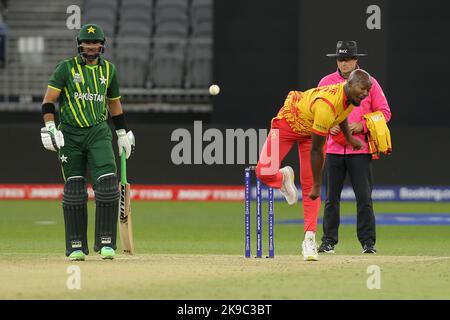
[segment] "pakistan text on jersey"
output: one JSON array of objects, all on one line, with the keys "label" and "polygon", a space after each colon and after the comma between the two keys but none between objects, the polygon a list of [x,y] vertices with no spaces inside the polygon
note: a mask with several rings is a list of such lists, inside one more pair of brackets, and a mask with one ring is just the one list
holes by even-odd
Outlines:
[{"label": "pakistan text on jersey", "polygon": [[74,98],[77,99],[90,101],[94,101],[103,102],[104,100],[104,95],[99,94],[95,93],[84,93],[74,92]]}]

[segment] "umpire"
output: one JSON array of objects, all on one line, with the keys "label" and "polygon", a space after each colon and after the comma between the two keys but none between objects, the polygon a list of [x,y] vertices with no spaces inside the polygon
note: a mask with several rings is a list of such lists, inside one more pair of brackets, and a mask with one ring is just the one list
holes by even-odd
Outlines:
[{"label": "umpire", "polygon": [[[57,152],[61,166],[62,175],[65,181],[62,204],[65,224],[66,254],[70,260],[84,260],[89,253],[87,239],[87,226],[88,222],[87,207],[88,196],[86,182],[88,168],[95,195],[96,203],[94,252],[99,252],[103,259],[113,259],[117,248],[116,244],[119,197],[117,170],[112,144],[112,134],[106,120],[110,115],[115,126],[118,139],[119,154],[125,152],[128,159],[134,148],[134,137],[132,131],[128,132],[121,104],[116,67],[100,55],[104,52],[105,36],[99,25],[89,23],[81,28],[77,38],[78,56],[67,59],[59,63],[49,81],[42,107],[43,119],[46,125],[41,130],[42,143],[46,149]],[[58,100],[60,125],[55,127],[55,105]]]},{"label": "umpire", "polygon": [[[347,172],[356,197],[357,209],[357,235],[363,249],[363,253],[376,253],[375,245],[376,241],[375,218],[372,203],[373,176],[372,171],[372,158],[368,147],[367,138],[368,130],[364,118],[364,114],[380,111],[384,114],[385,120],[389,121],[391,114],[386,98],[378,82],[372,77],[372,87],[369,94],[361,103],[360,108],[354,108],[348,118],[349,127],[353,135],[363,142],[363,148],[355,151],[345,140],[339,126],[331,128],[327,144],[326,167],[326,201],[324,213],[322,243],[319,248],[318,252],[333,253],[338,242],[338,230],[340,222],[340,204],[341,194]],[[327,56],[335,58],[337,62],[337,71],[322,78],[318,86],[323,86],[346,81],[350,73],[358,67],[358,57],[367,55],[358,53],[356,41],[338,41],[335,54],[327,54]]]}]

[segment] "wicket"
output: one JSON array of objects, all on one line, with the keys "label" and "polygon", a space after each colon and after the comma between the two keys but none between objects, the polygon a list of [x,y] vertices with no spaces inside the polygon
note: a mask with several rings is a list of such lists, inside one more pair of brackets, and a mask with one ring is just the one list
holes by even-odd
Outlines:
[{"label": "wicket", "polygon": [[[245,167],[245,257],[250,259],[251,255],[251,179],[252,171],[255,171],[256,185],[256,258],[262,258],[262,199],[261,182],[256,176],[256,166]],[[274,195],[272,187],[268,187],[268,240],[269,254],[266,258],[274,258]]]}]

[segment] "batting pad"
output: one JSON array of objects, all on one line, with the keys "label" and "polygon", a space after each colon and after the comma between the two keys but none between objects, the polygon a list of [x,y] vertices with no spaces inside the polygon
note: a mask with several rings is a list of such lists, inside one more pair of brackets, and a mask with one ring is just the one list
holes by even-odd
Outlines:
[{"label": "batting pad", "polygon": [[117,236],[117,225],[120,193],[118,187],[118,180],[116,174],[112,173],[112,174],[103,175],[98,178],[95,188],[96,207],[95,238],[94,249],[96,252],[100,251],[102,247],[110,247],[116,250],[117,248],[116,242]]},{"label": "batting pad", "polygon": [[64,186],[62,206],[63,206],[63,210],[65,226],[66,248],[66,256],[69,256],[71,252],[78,250],[82,250],[86,255],[89,254],[87,243],[87,225],[88,221],[87,214],[87,207],[88,195],[86,185],[86,181],[84,177],[78,176],[68,178]]}]

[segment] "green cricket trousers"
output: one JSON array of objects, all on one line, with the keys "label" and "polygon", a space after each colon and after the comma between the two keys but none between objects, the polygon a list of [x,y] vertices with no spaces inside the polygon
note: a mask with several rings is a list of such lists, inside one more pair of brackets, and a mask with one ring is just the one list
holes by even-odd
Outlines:
[{"label": "green cricket trousers", "polygon": [[117,169],[114,153],[112,146],[112,133],[106,121],[97,125],[86,128],[78,128],[63,124],[59,126],[64,135],[65,145],[60,149],[58,154],[61,165],[63,177],[65,181],[70,177],[77,176],[82,176],[87,178],[87,173],[90,173],[90,181],[94,186],[99,176],[111,173],[116,173]]}]

